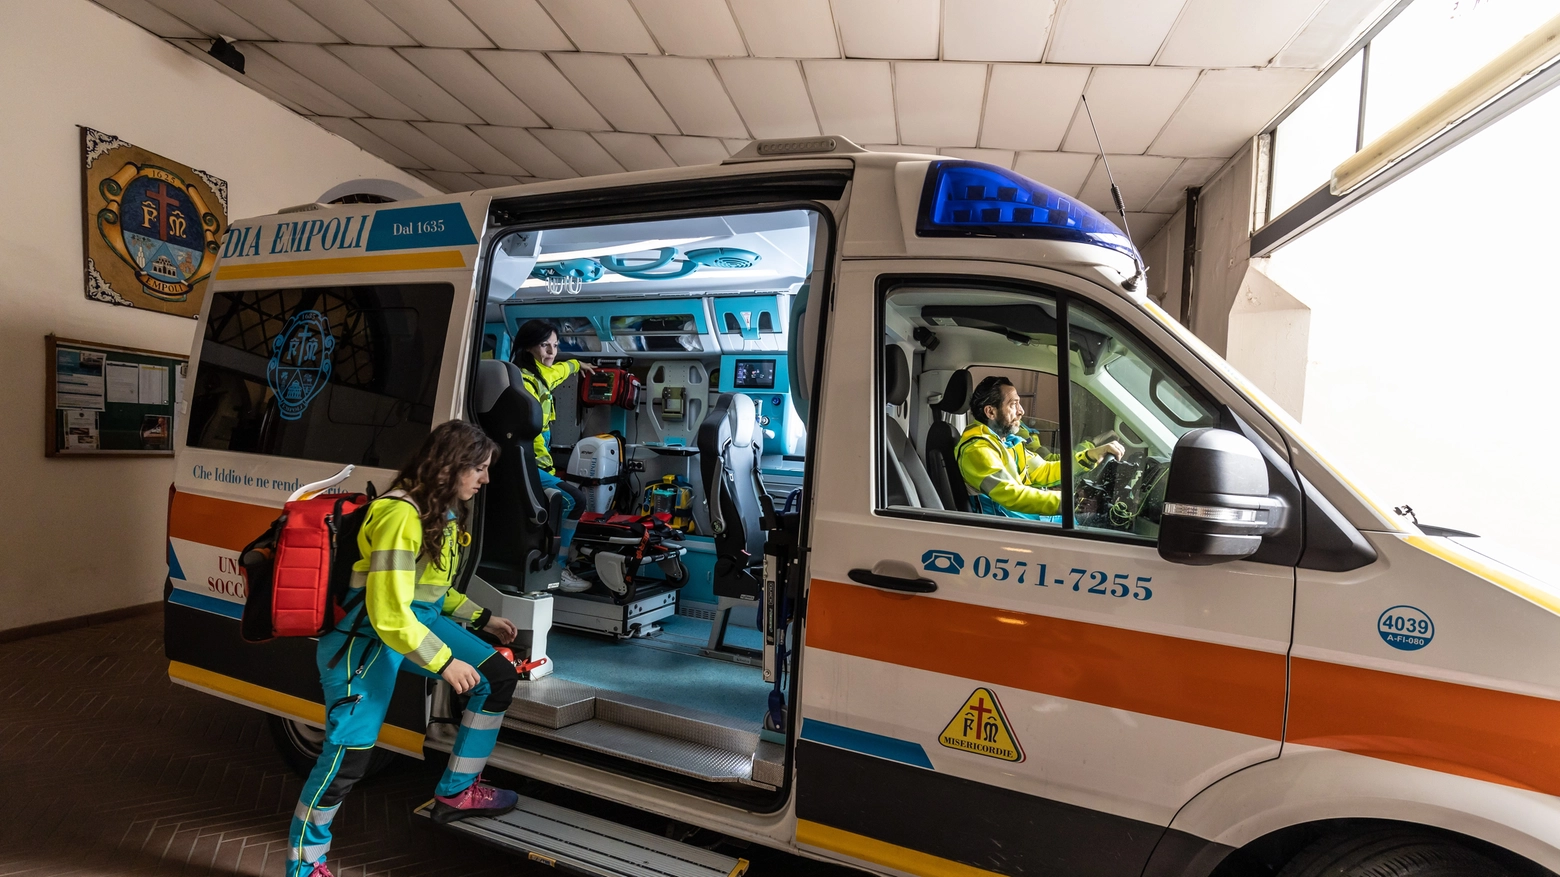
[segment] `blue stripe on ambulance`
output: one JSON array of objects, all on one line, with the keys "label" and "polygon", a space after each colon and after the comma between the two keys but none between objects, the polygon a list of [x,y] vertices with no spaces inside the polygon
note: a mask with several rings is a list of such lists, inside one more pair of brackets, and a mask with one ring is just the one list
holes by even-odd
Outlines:
[{"label": "blue stripe on ambulance", "polygon": [[235,619],[241,619],[243,606],[240,604],[176,588],[171,591],[168,600],[173,603]]},{"label": "blue stripe on ambulance", "polygon": [[920,744],[849,728],[808,718],[804,722],[801,739],[931,770],[936,769]]}]

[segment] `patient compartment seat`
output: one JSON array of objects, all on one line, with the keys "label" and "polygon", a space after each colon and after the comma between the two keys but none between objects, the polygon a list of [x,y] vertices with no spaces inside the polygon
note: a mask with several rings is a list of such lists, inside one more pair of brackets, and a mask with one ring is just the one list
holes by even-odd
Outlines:
[{"label": "patient compartment seat", "polygon": [[698,443],[703,487],[710,518],[716,557],[712,583],[718,607],[711,633],[710,649],[719,649],[733,608],[748,603],[756,603],[761,595],[763,554],[768,528],[774,520],[774,507],[758,476],[763,438],[753,400],[744,393],[721,394],[698,430]]},{"label": "patient compartment seat", "polygon": [[475,403],[479,425],[501,448],[490,468],[484,506],[482,552],[479,573],[490,584],[523,591],[541,591],[556,587],[560,571],[553,560],[559,552],[563,494],[542,488],[533,442],[542,430],[542,404],[525,389],[519,366],[500,360],[483,360],[478,363]]}]

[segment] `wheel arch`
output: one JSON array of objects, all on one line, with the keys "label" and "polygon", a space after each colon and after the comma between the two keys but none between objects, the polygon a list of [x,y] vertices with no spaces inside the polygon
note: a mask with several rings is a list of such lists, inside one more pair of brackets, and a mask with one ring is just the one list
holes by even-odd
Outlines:
[{"label": "wheel arch", "polygon": [[1225,778],[1203,790],[1179,811],[1144,871],[1145,877],[1226,877],[1243,873],[1241,865],[1280,863],[1312,841],[1328,833],[1392,825],[1419,830],[1479,849],[1519,873],[1547,874],[1560,869],[1560,798],[1483,780],[1351,754],[1289,744],[1281,758],[1254,765]]}]

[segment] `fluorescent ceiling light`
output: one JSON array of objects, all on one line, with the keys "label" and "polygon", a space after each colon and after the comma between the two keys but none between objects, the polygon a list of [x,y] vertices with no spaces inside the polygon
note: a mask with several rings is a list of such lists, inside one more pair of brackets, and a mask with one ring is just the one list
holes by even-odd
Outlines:
[{"label": "fluorescent ceiling light", "polygon": [[537,262],[553,262],[574,259],[627,254],[643,251],[656,250],[667,247],[676,247],[691,243],[709,240],[714,236],[703,236],[680,239],[652,240],[634,243],[569,251],[542,253],[537,256]]}]

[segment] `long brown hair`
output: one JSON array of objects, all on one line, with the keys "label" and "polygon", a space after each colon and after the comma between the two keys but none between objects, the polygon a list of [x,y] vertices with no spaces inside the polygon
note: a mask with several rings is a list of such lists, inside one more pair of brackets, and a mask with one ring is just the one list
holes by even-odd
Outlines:
[{"label": "long brown hair", "polygon": [[[431,557],[436,567],[441,569],[448,512],[456,507],[458,483],[461,474],[480,465],[490,457],[497,459],[499,446],[477,426],[460,420],[449,420],[434,428],[419,449],[398,473],[390,488],[405,491],[417,506],[423,530],[422,547],[418,557]],[[461,526],[465,525],[469,510],[463,506],[458,510]]]}]

